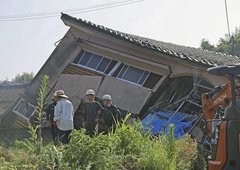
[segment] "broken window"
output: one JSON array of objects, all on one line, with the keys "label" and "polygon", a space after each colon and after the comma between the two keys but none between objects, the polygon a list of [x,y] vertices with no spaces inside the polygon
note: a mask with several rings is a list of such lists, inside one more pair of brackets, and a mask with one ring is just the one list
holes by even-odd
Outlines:
[{"label": "broken window", "polygon": [[[147,75],[150,73],[148,72],[143,70],[132,66],[124,65],[124,66],[118,75],[117,78],[132,82],[138,84],[142,85],[146,78],[147,77],[143,75]],[[144,78],[144,79],[142,82],[141,79],[143,76]]]},{"label": "broken window", "polygon": [[150,73],[147,78],[144,84],[142,85],[147,88],[153,89],[155,86],[159,81],[162,77],[163,76],[154,73]]},{"label": "broken window", "polygon": [[81,52],[77,58],[75,59],[74,63],[88,68],[92,70],[106,74],[108,74],[117,63],[117,61],[113,60],[110,59],[87,51],[81,51]]},{"label": "broken window", "polygon": [[162,77],[163,76],[147,71],[131,66],[125,64],[121,64],[114,74],[113,73],[113,77],[117,77],[117,78],[131,82],[142,86],[150,89],[154,88],[154,87]]},{"label": "broken window", "polygon": [[34,106],[23,99],[22,98],[13,110],[13,112],[26,119],[29,120],[31,116],[35,113],[35,108]]}]

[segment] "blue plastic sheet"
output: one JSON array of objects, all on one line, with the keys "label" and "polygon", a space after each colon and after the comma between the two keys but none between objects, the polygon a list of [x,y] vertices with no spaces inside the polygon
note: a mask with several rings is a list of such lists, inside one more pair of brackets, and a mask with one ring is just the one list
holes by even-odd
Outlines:
[{"label": "blue plastic sheet", "polygon": [[[166,127],[163,132],[164,132],[165,135],[168,132],[170,123],[171,124],[174,124],[174,132],[175,138],[180,138],[184,136],[185,135],[184,130],[185,129],[191,127],[192,123],[193,122],[186,122],[185,120],[192,116],[186,114],[180,113],[176,113],[174,117],[172,119],[171,117],[174,114],[172,113],[168,113],[162,112],[158,111],[160,112],[150,113],[142,120],[142,123],[146,131],[150,131],[150,133],[155,134],[159,134],[163,126],[167,126]],[[168,121],[170,117],[171,118],[171,120],[168,122]],[[166,124],[167,122],[169,124]]]}]

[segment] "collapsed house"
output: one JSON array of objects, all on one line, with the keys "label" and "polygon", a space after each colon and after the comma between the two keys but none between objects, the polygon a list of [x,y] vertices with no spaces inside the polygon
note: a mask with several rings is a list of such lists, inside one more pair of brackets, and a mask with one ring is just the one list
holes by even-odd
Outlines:
[{"label": "collapsed house", "polygon": [[4,114],[7,110],[8,108],[12,106],[15,101],[18,100],[19,96],[24,93],[26,87],[27,86],[20,83],[6,81],[0,82],[0,122],[5,115]]},{"label": "collapsed house", "polygon": [[[72,102],[76,112],[75,117],[80,119],[75,123],[81,126],[82,108],[86,90],[90,88],[96,91],[96,97],[100,98],[105,94],[110,94],[114,102],[123,113],[130,112],[146,120],[149,115],[157,113],[161,119],[166,119],[165,126],[173,119],[176,121],[189,121],[193,115],[198,115],[201,109],[201,105],[199,97],[202,93],[208,91],[215,86],[226,82],[227,78],[206,74],[206,69],[213,66],[233,64],[240,63],[240,59],[235,56],[212,52],[196,48],[187,47],[154,40],[117,31],[86,21],[72,17],[66,14],[62,14],[61,18],[64,24],[70,27],[48,59],[32,81],[28,86],[24,94],[7,110],[3,119],[0,125],[1,128],[23,127],[27,127],[29,121],[35,112],[35,105],[41,80],[44,74],[50,77],[48,85],[48,100],[50,103],[53,92],[59,89],[64,90]],[[164,125],[161,125],[156,132],[157,134]]]}]

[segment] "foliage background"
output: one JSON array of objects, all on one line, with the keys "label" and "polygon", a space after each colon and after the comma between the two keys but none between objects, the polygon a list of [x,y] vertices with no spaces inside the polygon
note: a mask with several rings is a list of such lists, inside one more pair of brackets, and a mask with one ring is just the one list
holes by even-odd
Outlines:
[{"label": "foliage background", "polygon": [[14,79],[12,79],[12,82],[15,82],[23,84],[29,84],[34,77],[34,75],[31,71],[31,73],[23,72],[25,73],[20,74],[22,75],[18,74],[16,75]]},{"label": "foliage background", "polygon": [[115,133],[111,133],[107,135],[99,134],[92,138],[91,138],[85,134],[85,130],[73,130],[70,144],[65,146],[61,145],[55,146],[51,142],[43,144],[39,148],[37,136],[36,129],[30,128],[32,136],[31,138],[15,142],[13,146],[9,147],[0,147],[0,170],[23,169],[60,169],[64,170],[79,169],[91,169],[95,170],[104,169],[128,169],[133,170],[137,169],[166,170],[184,170],[188,169],[201,170],[206,169],[204,156],[200,154],[196,143],[188,136],[181,139],[174,139],[173,132],[174,128],[172,124],[169,133],[166,135],[161,137],[157,136],[154,137],[148,134],[142,133],[142,128],[140,124],[130,125],[123,124],[118,127]]},{"label": "foliage background", "polygon": [[239,27],[237,28],[236,28],[234,33],[229,37],[230,36],[226,34],[225,37],[219,39],[219,41],[217,45],[213,45],[206,39],[202,39],[200,48],[211,51],[219,52],[227,54],[239,56],[240,58],[240,27]]}]

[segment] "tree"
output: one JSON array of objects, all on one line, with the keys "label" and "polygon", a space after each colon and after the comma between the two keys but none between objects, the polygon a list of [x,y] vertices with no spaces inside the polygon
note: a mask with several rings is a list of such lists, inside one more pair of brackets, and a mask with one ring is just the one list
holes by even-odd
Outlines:
[{"label": "tree", "polygon": [[214,51],[215,49],[214,45],[211,45],[209,41],[206,39],[202,39],[201,44],[201,48],[204,49],[211,51]]},{"label": "tree", "polygon": [[218,52],[224,53],[232,55],[235,55],[240,57],[240,26],[238,29],[237,27],[234,33],[233,33],[231,37],[228,36],[230,35],[225,35],[225,37],[224,38],[220,38],[218,44],[216,46],[211,44],[210,43],[208,40],[204,39],[202,39],[201,44],[201,48],[206,50]]},{"label": "tree", "polygon": [[29,84],[34,77],[34,75],[31,71],[31,73],[24,72],[24,73],[21,74],[23,75],[17,74],[13,80],[11,81],[14,82],[25,84]]}]

